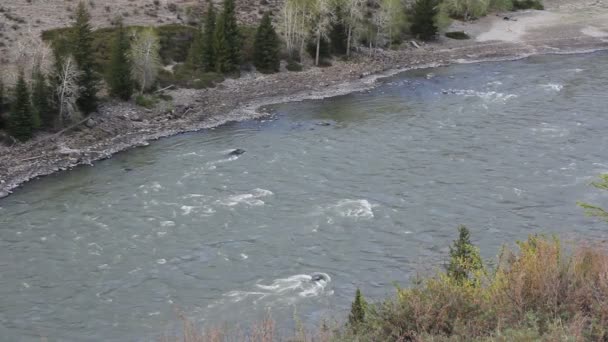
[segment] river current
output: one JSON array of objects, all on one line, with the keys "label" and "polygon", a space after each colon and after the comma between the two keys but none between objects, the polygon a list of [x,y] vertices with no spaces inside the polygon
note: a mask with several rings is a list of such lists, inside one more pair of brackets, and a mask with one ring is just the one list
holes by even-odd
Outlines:
[{"label": "river current", "polygon": [[[394,284],[408,285],[417,274],[429,274],[442,265],[459,224],[468,225],[485,258],[494,258],[500,246],[533,233],[557,234],[566,240],[607,240],[607,225],[585,216],[576,201],[607,205],[608,195],[589,186],[596,176],[608,170],[608,53],[584,55],[540,56],[517,61],[470,64],[411,71],[384,80],[373,90],[322,100],[271,106],[272,118],[227,125],[216,129],[169,138],[121,154],[90,167],[82,167],[31,182],[0,203],[0,337],[6,341],[99,341],[148,341],[174,329],[180,311],[200,325],[237,321],[243,326],[262,317],[269,308],[280,327],[290,327],[295,316],[311,326],[326,318],[344,319],[357,286],[368,298],[379,300],[394,292]],[[229,155],[237,147],[247,152],[240,155]]]}]

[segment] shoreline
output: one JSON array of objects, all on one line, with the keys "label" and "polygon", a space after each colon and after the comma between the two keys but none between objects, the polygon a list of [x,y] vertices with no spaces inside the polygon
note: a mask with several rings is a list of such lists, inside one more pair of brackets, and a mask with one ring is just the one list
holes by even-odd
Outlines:
[{"label": "shoreline", "polygon": [[[110,158],[115,154],[134,147],[147,146],[150,142],[179,134],[214,128],[232,122],[258,119],[270,115],[263,107],[281,103],[297,102],[323,99],[371,89],[379,84],[378,80],[412,70],[452,65],[519,60],[539,55],[584,54],[608,50],[608,40],[585,37],[567,37],[540,41],[533,44],[523,43],[475,43],[452,49],[442,43],[430,44],[419,49],[407,49],[395,51],[381,51],[375,56],[355,56],[354,62],[337,62],[329,68],[312,68],[299,73],[282,72],[277,74],[228,80],[216,88],[199,90],[180,89],[167,92],[174,100],[152,111],[137,107],[129,103],[108,102],[103,104],[98,113],[94,113],[87,122],[68,134],[57,136],[52,134],[37,137],[31,142],[9,149],[0,161],[0,199],[8,196],[26,182],[61,171],[68,170],[80,165],[92,165],[97,161]],[[548,45],[557,42],[558,48]]]}]

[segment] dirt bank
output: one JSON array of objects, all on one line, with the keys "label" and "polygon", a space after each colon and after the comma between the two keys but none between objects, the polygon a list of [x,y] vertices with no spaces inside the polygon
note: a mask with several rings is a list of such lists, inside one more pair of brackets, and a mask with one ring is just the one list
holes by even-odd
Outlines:
[{"label": "dirt bank", "polygon": [[[592,5],[583,4],[577,7],[557,7],[544,12],[533,11],[493,15],[474,23],[454,24],[454,29],[466,30],[474,39],[467,41],[452,41],[442,38],[439,42],[416,48],[410,45],[398,51],[378,51],[371,57],[365,50],[350,62],[336,62],[332,67],[310,69],[300,73],[282,73],[271,75],[248,75],[236,80],[228,80],[215,89],[195,90],[182,89],[167,92],[173,97],[173,101],[161,104],[156,110],[146,110],[127,103],[107,102],[84,124],[69,132],[59,135],[41,135],[27,143],[10,148],[0,147],[0,197],[6,196],[18,186],[31,179],[110,157],[115,153],[136,146],[146,145],[149,141],[184,132],[213,127],[229,122],[255,118],[268,114],[257,110],[261,105],[334,96],[372,87],[379,77],[410,68],[476,61],[514,59],[536,54],[585,52],[608,49],[608,7],[599,3]],[[506,14],[510,20],[503,20]]]}]

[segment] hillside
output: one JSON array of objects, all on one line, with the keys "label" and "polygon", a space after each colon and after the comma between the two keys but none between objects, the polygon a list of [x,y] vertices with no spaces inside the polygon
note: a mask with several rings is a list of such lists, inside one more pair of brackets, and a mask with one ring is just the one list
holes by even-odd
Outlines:
[{"label": "hillside", "polygon": [[[69,26],[73,18],[73,12],[77,4],[77,0],[4,0],[0,6],[0,63],[5,66],[13,61],[13,49],[18,43],[31,37],[39,38],[42,31]],[[173,23],[180,23],[185,24],[192,23],[197,14],[207,1],[161,0],[115,0],[111,1],[89,0],[88,2],[93,24],[95,28],[110,26],[114,18],[121,15],[126,25],[157,25]],[[236,0],[239,21],[244,24],[253,24],[258,22],[264,12],[269,10],[274,11],[280,7],[282,0]],[[219,6],[221,1],[213,0]]]}]

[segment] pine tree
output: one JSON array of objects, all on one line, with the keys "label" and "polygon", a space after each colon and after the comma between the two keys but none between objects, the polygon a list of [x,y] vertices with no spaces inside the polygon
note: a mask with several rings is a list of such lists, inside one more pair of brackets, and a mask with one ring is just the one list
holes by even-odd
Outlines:
[{"label": "pine tree", "polygon": [[223,11],[217,22],[215,33],[214,46],[214,51],[216,58],[216,71],[223,73],[234,73],[238,72],[240,64],[240,40],[236,17],[234,0],[224,0],[223,7],[224,5]]},{"label": "pine tree", "polygon": [[213,2],[210,0],[208,2],[208,9],[204,21],[204,28],[202,36],[202,64],[204,71],[209,72],[216,70],[216,56],[214,52],[214,40],[216,28],[216,16],[214,7]]},{"label": "pine tree", "polygon": [[4,85],[2,78],[0,78],[0,129],[4,128],[5,124],[3,114],[5,110],[5,106]]},{"label": "pine tree", "polygon": [[270,14],[267,12],[264,16],[256,33],[254,45],[254,64],[258,71],[265,73],[269,73],[278,72],[280,67],[279,48],[279,39],[277,34],[272,25]]},{"label": "pine tree", "polygon": [[344,14],[343,10],[340,4],[337,4],[335,10],[335,17],[331,24],[331,28],[329,33],[329,37],[331,44],[331,53],[338,55],[345,55],[347,51],[347,42],[348,38],[347,33],[347,29],[345,25]]},{"label": "pine tree", "polygon": [[98,77],[94,69],[93,49],[92,48],[92,32],[90,22],[90,15],[87,10],[85,4],[82,0],[78,6],[76,13],[76,19],[73,26],[72,49],[72,53],[81,73],[78,82],[80,89],[80,95],[77,101],[78,107],[86,114],[93,112],[97,109],[98,101],[97,95],[98,87]]},{"label": "pine tree", "polygon": [[411,32],[423,40],[431,40],[435,38],[438,31],[438,28],[435,22],[436,17],[439,12],[439,0],[416,0],[413,6],[411,15],[412,19]]},{"label": "pine tree", "polygon": [[15,97],[9,118],[9,128],[12,136],[21,141],[26,141],[32,137],[34,126],[34,122],[32,112],[30,94],[22,71],[21,70],[15,89]]},{"label": "pine tree", "polygon": [[204,29],[200,26],[195,33],[193,39],[192,43],[189,50],[187,60],[187,64],[191,69],[199,70],[203,69],[203,54],[204,36],[202,30]]},{"label": "pine tree", "polygon": [[134,83],[131,76],[132,72],[131,63],[128,56],[130,48],[130,43],[129,38],[123,25],[122,21],[119,21],[115,39],[113,44],[111,58],[109,68],[109,80],[110,94],[115,97],[119,98],[126,101],[130,99],[133,93]]},{"label": "pine tree", "polygon": [[351,311],[349,315],[349,325],[352,329],[356,330],[358,325],[364,322],[365,318],[365,314],[367,309],[367,303],[362,294],[359,288],[356,291],[355,299],[351,306]]},{"label": "pine tree", "polygon": [[56,113],[53,109],[51,103],[51,97],[52,97],[50,88],[47,82],[47,78],[46,76],[39,66],[34,69],[32,77],[33,81],[32,92],[32,100],[34,120],[39,122],[39,126],[46,128],[52,128],[55,124]]},{"label": "pine tree", "polygon": [[446,268],[448,276],[453,279],[458,283],[463,283],[468,280],[471,272],[477,271],[482,269],[482,262],[478,250],[471,242],[470,237],[470,233],[466,226],[458,226],[459,237],[450,248],[450,261]]}]

